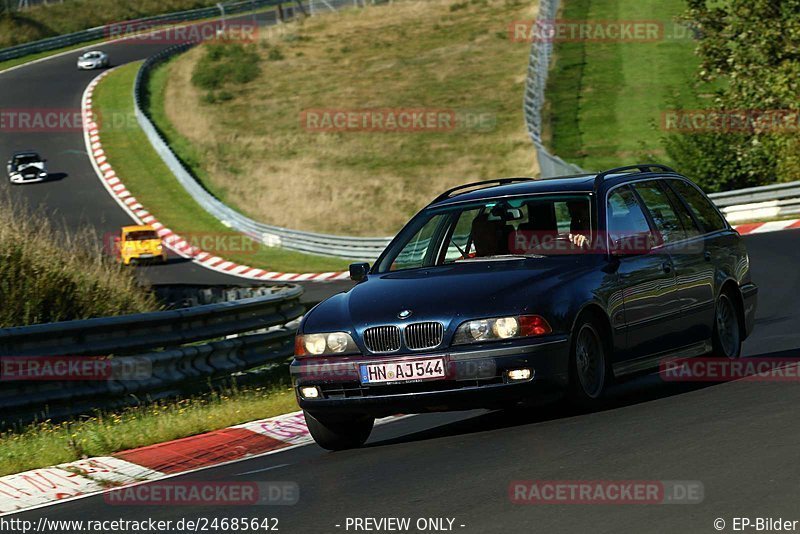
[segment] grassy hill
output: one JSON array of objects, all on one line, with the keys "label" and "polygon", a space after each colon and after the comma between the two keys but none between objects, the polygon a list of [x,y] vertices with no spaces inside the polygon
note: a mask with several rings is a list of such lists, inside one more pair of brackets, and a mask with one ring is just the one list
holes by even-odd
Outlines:
[{"label": "grassy hill", "polygon": [[556,60],[547,89],[549,127],[546,133],[549,145],[555,154],[588,170],[598,170],[641,160],[670,163],[661,144],[661,119],[664,111],[682,106],[687,109],[702,107],[703,93],[709,91],[698,86],[694,77],[699,62],[693,52],[696,44],[688,31],[674,23],[675,18],[686,10],[685,0],[608,0],[601,2],[586,0],[564,0],[561,19],[586,21],[655,21],[663,25],[663,37],[652,42],[616,41],[605,42],[591,41],[559,42],[555,47]]},{"label": "grassy hill", "polygon": [[[263,31],[258,44],[230,56],[213,45],[201,46],[167,65],[168,75],[156,76],[152,89],[154,117],[182,158],[213,193],[250,216],[263,222],[307,230],[360,235],[387,235],[396,232],[406,219],[447,186],[491,177],[537,174],[537,164],[522,118],[522,99],[529,44],[511,41],[508,30],[511,21],[535,17],[537,3],[529,0],[411,0],[314,17]],[[416,131],[310,131],[304,112],[319,110],[432,110],[452,119],[451,128]],[[227,81],[236,78],[249,81],[238,83]]]}]

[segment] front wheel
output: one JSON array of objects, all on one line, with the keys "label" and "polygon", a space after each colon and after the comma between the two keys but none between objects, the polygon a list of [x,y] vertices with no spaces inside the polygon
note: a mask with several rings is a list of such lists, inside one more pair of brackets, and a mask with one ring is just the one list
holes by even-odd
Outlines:
[{"label": "front wheel", "polygon": [[714,356],[718,355],[732,359],[740,358],[741,352],[741,327],[737,310],[732,298],[726,293],[722,293],[717,302],[715,309],[715,317],[712,343],[713,343]]},{"label": "front wheel", "polygon": [[368,438],[374,425],[374,418],[362,416],[358,417],[352,416],[327,416],[313,415],[304,410],[305,419],[310,433],[317,444],[323,448],[333,451],[345,450],[362,446]]},{"label": "front wheel", "polygon": [[591,319],[585,318],[577,323],[573,337],[570,353],[570,380],[568,397],[571,403],[580,408],[587,409],[596,408],[600,403],[606,392],[609,380],[607,356],[604,344],[597,327]]}]

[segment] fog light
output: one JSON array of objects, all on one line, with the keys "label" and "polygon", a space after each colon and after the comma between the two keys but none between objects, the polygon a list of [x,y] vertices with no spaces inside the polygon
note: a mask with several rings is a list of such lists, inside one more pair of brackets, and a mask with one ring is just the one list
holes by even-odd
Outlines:
[{"label": "fog light", "polygon": [[527,368],[519,369],[509,370],[507,373],[508,378],[513,381],[526,380],[530,379],[532,375],[532,370]]},{"label": "fog light", "polygon": [[301,387],[300,390],[301,396],[305,399],[313,399],[319,397],[319,391],[317,387]]}]

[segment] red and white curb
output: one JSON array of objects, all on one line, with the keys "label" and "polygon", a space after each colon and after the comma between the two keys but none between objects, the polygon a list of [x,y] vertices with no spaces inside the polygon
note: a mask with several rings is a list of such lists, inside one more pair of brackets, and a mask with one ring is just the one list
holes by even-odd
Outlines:
[{"label": "red and white curb", "polygon": [[319,282],[349,279],[349,274],[345,272],[303,273],[294,273],[274,272],[239,264],[229,261],[191,245],[183,238],[166,227],[131,194],[113,168],[102,146],[99,127],[95,121],[92,106],[93,92],[102,79],[115,69],[104,72],[90,82],[85,91],[82,98],[83,125],[86,148],[97,175],[113,199],[139,224],[147,224],[153,226],[162,238],[166,246],[182,257],[188,258],[203,267],[226,274],[248,279],[287,282],[310,281]]},{"label": "red and white curb", "polygon": [[785,220],[764,222],[746,223],[733,226],[741,235],[755,234],[794,229],[800,229],[800,219],[796,219],[794,220]]},{"label": "red and white curb", "polygon": [[[121,487],[174,477],[180,475],[309,444],[313,442],[301,411],[283,415],[177,440],[117,453],[110,456],[91,458],[6,476],[0,478],[0,516],[112,491]],[[407,416],[393,416],[377,420],[376,425],[391,422]]]}]

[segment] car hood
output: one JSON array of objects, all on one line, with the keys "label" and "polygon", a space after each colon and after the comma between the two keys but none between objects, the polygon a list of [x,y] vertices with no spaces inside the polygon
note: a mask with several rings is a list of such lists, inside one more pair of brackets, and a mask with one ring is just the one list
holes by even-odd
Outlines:
[{"label": "car hood", "polygon": [[21,173],[28,172],[40,171],[44,170],[44,162],[38,162],[34,163],[23,164],[18,167],[17,172]]},{"label": "car hood", "polygon": [[360,330],[370,325],[404,322],[397,315],[406,309],[412,313],[406,321],[440,320],[447,326],[451,322],[475,318],[527,313],[541,313],[551,305],[546,296],[556,287],[568,283],[588,269],[586,257],[563,256],[509,261],[479,261],[426,269],[418,269],[370,276],[347,292],[336,295],[319,305],[306,316],[303,327],[304,332],[320,332],[338,330]]}]

